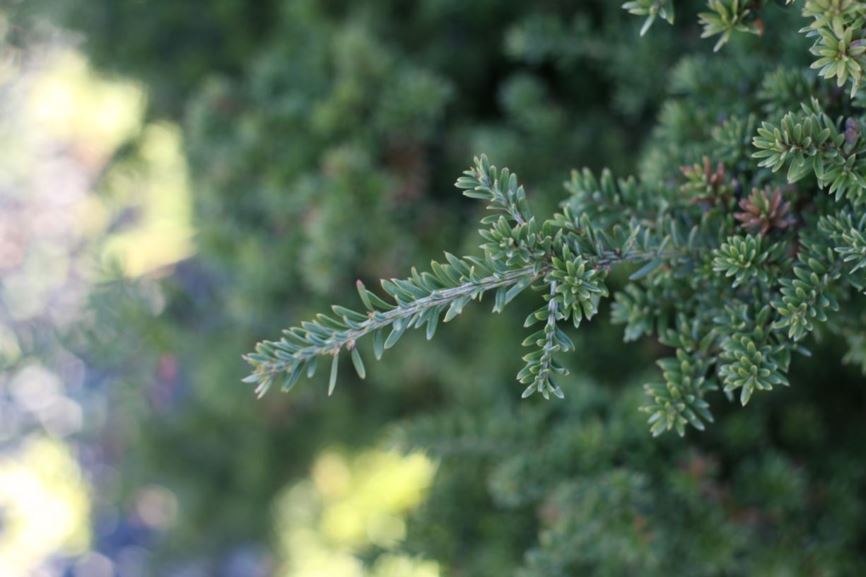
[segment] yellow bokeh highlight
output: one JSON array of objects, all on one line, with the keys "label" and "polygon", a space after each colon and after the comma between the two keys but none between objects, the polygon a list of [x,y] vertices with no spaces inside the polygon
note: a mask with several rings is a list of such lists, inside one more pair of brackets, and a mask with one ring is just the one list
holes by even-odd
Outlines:
[{"label": "yellow bokeh highlight", "polygon": [[58,54],[49,66],[36,77],[28,93],[28,107],[26,113],[33,123],[33,127],[42,137],[57,141],[75,142],[78,152],[94,163],[102,162],[130,137],[141,128],[145,104],[144,93],[136,84],[105,79],[94,73],[80,53],[69,50]]},{"label": "yellow bokeh highlight", "polygon": [[106,242],[104,251],[107,258],[118,261],[126,274],[136,276],[154,271],[190,256],[193,251],[192,207],[187,166],[183,155],[181,133],[176,126],[161,123],[147,126],[142,135],[138,162],[117,165],[106,178],[106,187],[113,196],[130,200],[137,211],[135,224],[127,230],[113,234]]},{"label": "yellow bokeh highlight", "polygon": [[404,456],[394,452],[374,451],[364,453],[356,457],[350,465],[343,459],[333,452],[325,453],[314,466],[312,476],[314,484],[326,505],[321,518],[321,530],[329,540],[351,546],[367,543],[385,545],[403,538],[405,530],[401,515],[419,503],[423,497],[432,474],[433,467],[430,461],[420,454]]},{"label": "yellow bokeh highlight", "polygon": [[429,561],[423,561],[399,555],[392,555],[388,554],[381,557],[377,560],[372,569],[370,577],[439,577],[439,568],[437,563]]},{"label": "yellow bokeh highlight", "polygon": [[[276,526],[282,562],[277,575],[287,577],[438,577],[439,569],[435,562],[412,558],[387,551],[395,547],[405,536],[405,515],[423,501],[435,470],[435,464],[420,453],[405,455],[395,451],[371,450],[350,457],[333,449],[322,453],[315,461],[309,479],[289,487],[278,500],[276,510]],[[386,550],[369,569],[355,555],[371,545]]]},{"label": "yellow bokeh highlight", "polygon": [[[95,73],[81,54],[72,50],[61,50],[28,82],[26,106],[22,112],[30,141],[26,147],[3,147],[25,155],[16,163],[19,169],[31,174],[40,169],[35,160],[38,156],[26,152],[60,144],[65,145],[86,172],[107,170],[101,183],[106,198],[91,194],[81,196],[69,209],[75,216],[77,232],[83,238],[100,237],[111,224],[112,208],[125,207],[135,212],[134,222],[110,234],[105,243],[104,256],[119,263],[123,271],[130,276],[138,276],[175,263],[193,253],[192,206],[188,174],[179,127],[168,123],[145,124],[146,97],[141,87],[135,83],[106,78]],[[122,145],[137,141],[136,154],[129,160],[111,161]]]},{"label": "yellow bokeh highlight", "polygon": [[[71,260],[78,245],[101,243],[101,256],[116,263],[129,276],[145,274],[176,263],[193,253],[192,202],[180,128],[168,123],[146,124],[147,96],[139,84],[98,75],[79,52],[65,48],[52,48],[39,58],[39,65],[26,71],[0,57],[0,61],[14,72],[6,75],[13,107],[0,113],[0,182],[21,199],[40,219],[15,224],[15,234],[0,235],[0,248],[6,246],[7,261],[15,258],[23,261],[6,262],[2,284],[13,317],[22,320],[38,314],[81,259]],[[43,176],[55,174],[67,181],[56,187],[46,186]],[[114,158],[119,149],[132,143],[129,158]],[[51,226],[50,235],[34,229],[38,226]],[[101,194],[86,188],[99,186]],[[0,250],[0,266],[5,252]]]},{"label": "yellow bokeh highlight", "polygon": [[75,555],[86,551],[89,540],[88,528],[89,500],[86,488],[80,469],[66,446],[59,441],[38,437],[30,439],[17,451],[4,456],[0,461],[0,511],[2,515],[2,530],[0,534],[0,575],[7,577],[24,577],[31,574],[53,554]]}]

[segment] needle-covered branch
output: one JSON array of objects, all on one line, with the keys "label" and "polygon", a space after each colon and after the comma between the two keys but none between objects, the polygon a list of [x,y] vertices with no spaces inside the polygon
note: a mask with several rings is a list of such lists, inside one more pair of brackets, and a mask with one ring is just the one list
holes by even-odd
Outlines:
[{"label": "needle-covered branch", "polygon": [[329,395],[334,390],[341,352],[349,352],[358,376],[364,378],[367,370],[356,345],[360,339],[372,335],[374,356],[379,359],[408,329],[426,327],[427,339],[432,338],[440,321],[447,322],[457,316],[471,300],[480,300],[487,292],[494,292],[493,310],[498,313],[521,292],[533,285],[546,292],[545,305],[527,318],[526,327],[543,320],[546,327],[526,339],[525,345],[537,344],[538,350],[525,355],[526,365],[517,378],[527,386],[524,395],[539,391],[543,396],[562,395],[551,376],[566,373],[552,355],[573,350],[573,345],[556,322],[571,320],[575,327],[596,314],[600,300],[609,294],[604,282],[608,270],[617,264],[640,262],[646,265],[635,274],[644,274],[681,253],[669,249],[669,236],[658,242],[649,229],[636,224],[626,227],[614,225],[609,232],[595,229],[587,219],[575,216],[568,207],[539,226],[531,215],[524,190],[509,169],[498,170],[482,155],[457,183],[466,196],[488,201],[488,208],[499,213],[485,217],[481,222],[492,226],[480,231],[484,256],[458,258],[446,252],[446,263],[432,262],[429,273],[413,270],[410,278],[385,280],[380,283],[388,298],[381,298],[358,281],[358,291],[365,308],[362,312],[335,305],[330,315],[322,314],[285,331],[282,339],[258,343],[255,351],[243,357],[254,367],[246,382],[255,384],[257,394],[262,395],[280,378],[283,390],[290,390],[302,375],[314,376],[320,357],[330,357]]},{"label": "needle-covered branch", "polygon": [[361,312],[336,305],[332,307],[333,315],[319,314],[316,319],[284,331],[284,337],[277,341],[264,341],[258,344],[255,352],[244,357],[255,369],[245,381],[256,384],[256,393],[261,396],[270,388],[276,378],[283,376],[282,390],[290,390],[302,374],[312,377],[316,371],[319,357],[332,356],[329,393],[333,393],[340,352],[348,351],[358,374],[363,379],[367,372],[356,346],[359,339],[373,335],[375,357],[379,359],[385,350],[390,349],[408,329],[426,326],[427,339],[432,338],[441,319],[446,323],[459,314],[470,301],[480,299],[487,291],[496,290],[496,306],[498,310],[543,273],[542,267],[529,266],[514,270],[502,269],[492,262],[470,257],[462,259],[447,254],[447,264],[431,263],[431,272],[418,273],[415,269],[409,279],[382,280],[382,288],[391,298],[390,302],[379,297],[358,281],[357,288],[365,310]]},{"label": "needle-covered branch", "polygon": [[[517,377],[525,397],[539,392],[544,398],[564,396],[565,355],[576,347],[563,327],[569,320],[575,329],[598,314],[602,300],[612,295],[611,321],[624,325],[625,341],[654,336],[670,352],[659,360],[660,378],[646,385],[646,411],[652,434],[704,427],[713,420],[709,394],[719,390],[729,400],[745,405],[761,392],[788,385],[788,371],[793,354],[808,352],[802,344],[820,326],[835,328],[834,317],[856,309],[853,298],[866,288],[866,220],[862,213],[866,190],[866,125],[862,108],[831,87],[821,87],[802,70],[776,70],[729,114],[730,96],[708,91],[704,64],[679,70],[678,85],[695,94],[663,112],[657,140],[641,178],[616,178],[605,169],[598,176],[586,169],[572,172],[560,210],[545,220],[532,213],[526,190],[512,171],[495,167],[482,155],[455,183],[466,196],[487,203],[479,233],[482,256],[459,258],[446,254],[446,263],[432,263],[429,273],[413,271],[408,279],[382,281],[383,298],[358,283],[364,310],[334,306],[333,312],[287,330],[279,341],[264,341],[246,358],[254,368],[248,380],[261,395],[279,378],[287,390],[304,374],[312,377],[321,358],[329,359],[331,369],[329,392],[334,390],[340,358],[348,355],[361,379],[368,372],[356,344],[369,335],[377,359],[409,329],[425,327],[430,339],[440,323],[456,317],[468,303],[492,292],[494,313],[531,287],[538,302],[524,326],[536,326],[522,342],[528,349]],[[862,19],[862,4],[841,0],[817,0],[804,3],[820,46],[847,46],[846,73],[831,62],[822,62],[822,74],[858,84],[862,30],[848,30]],[[702,18],[706,34],[719,35],[723,43],[735,29],[761,32],[762,1],[712,0]],[[630,1],[625,8],[648,19],[673,19],[673,2]],[[725,118],[711,129],[695,131],[694,119],[707,117],[711,99],[714,118]],[[843,336],[851,343],[866,342],[847,322]],[[817,9],[823,6],[837,15],[831,18]]]},{"label": "needle-covered branch", "polygon": [[[809,51],[817,58],[810,67],[818,70],[819,76],[835,81],[838,88],[850,83],[852,99],[862,86],[866,67],[866,4],[858,0],[804,0],[802,4],[802,16],[810,20],[808,25],[798,31],[814,41]],[[706,0],[706,11],[700,13],[698,18],[702,28],[702,38],[718,37],[713,50],[718,51],[729,41],[734,33],[741,32],[762,35],[766,29],[761,13],[771,0]],[[623,8],[632,14],[646,17],[640,32],[642,37],[658,16],[674,24],[674,3],[670,0],[637,0],[624,3]],[[785,0],[785,5],[795,5],[795,0]]]}]

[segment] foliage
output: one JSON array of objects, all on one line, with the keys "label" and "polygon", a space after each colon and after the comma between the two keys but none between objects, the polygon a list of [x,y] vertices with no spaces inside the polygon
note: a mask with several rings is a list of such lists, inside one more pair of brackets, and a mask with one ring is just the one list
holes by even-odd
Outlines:
[{"label": "foliage", "polygon": [[[730,413],[688,444],[678,439],[651,438],[634,414],[643,401],[639,387],[628,386],[619,391],[584,380],[562,400],[554,403],[500,402],[492,386],[473,399],[408,424],[401,437],[407,446],[423,446],[440,460],[438,476],[426,505],[415,514],[409,530],[409,550],[423,552],[466,576],[487,575],[490,571],[527,576],[590,574],[609,575],[667,575],[858,574],[866,570],[856,539],[863,535],[863,499],[856,494],[863,477],[862,427],[855,425],[857,409],[845,410],[826,394],[819,367],[782,395],[763,395],[750,403],[750,410]],[[858,383],[857,375],[837,376],[839,382]],[[806,361],[799,368],[809,374]]]},{"label": "foliage", "polygon": [[[803,11],[766,2],[628,2],[627,11],[674,26],[657,26],[636,45],[640,23],[615,3],[490,0],[223,2],[194,21],[174,1],[150,2],[147,8],[99,0],[64,5],[71,23],[88,32],[84,48],[106,67],[146,81],[154,115],[182,123],[194,197],[198,255],[159,281],[142,280],[164,303],[156,313],[128,302],[139,293],[118,282],[96,307],[91,356],[136,385],[126,395],[173,399],[169,407],[128,416],[114,436],[127,440],[125,482],[156,478],[179,493],[181,518],[165,549],[173,560],[263,538],[270,528],[262,513],[282,486],[305,473],[317,450],[337,444],[352,452],[376,443],[386,430],[441,459],[429,496],[412,521],[405,548],[456,575],[525,574],[745,574],[862,572],[862,388],[838,358],[863,365],[865,335],[860,293],[866,284],[866,222],[862,219],[863,90],[853,99],[838,88],[842,45],[850,56],[842,86],[859,87],[860,3],[834,2],[841,28],[822,16],[821,2],[805,2]],[[290,388],[309,373],[322,387],[296,387],[292,395],[259,402],[236,382],[243,376],[236,352],[329,301],[348,302],[353,284],[362,304],[335,307],[251,352],[253,386]],[[470,203],[449,194],[448,182],[474,153],[480,156],[456,183]],[[707,429],[684,440],[650,438],[642,421],[649,418],[651,433]],[[717,53],[691,29],[696,20],[725,47]],[[375,369],[368,361],[394,346],[400,354]],[[373,546],[357,553],[371,567],[384,554]],[[808,67],[814,58],[836,59],[817,65],[836,82],[826,82]],[[521,392],[565,399],[549,403],[519,399]],[[478,298],[500,314],[484,316],[471,305]],[[316,400],[338,382],[342,388],[329,404]],[[428,342],[409,328],[446,335]],[[116,13],[111,30],[98,24]],[[750,407],[734,411],[724,398]],[[190,33],[191,23],[214,32]],[[521,389],[506,386],[516,373]]]},{"label": "foliage", "polygon": [[[316,356],[332,355],[331,389],[335,381],[340,351],[349,350],[361,377],[365,373],[356,342],[371,333],[377,358],[409,328],[427,324],[430,339],[440,316],[449,321],[469,302],[495,289],[495,312],[529,286],[542,293],[546,304],[529,316],[526,327],[542,320],[544,328],[528,336],[523,344],[534,347],[517,379],[528,386],[524,394],[564,395],[551,377],[566,373],[552,356],[575,348],[556,322],[573,319],[575,327],[596,314],[600,299],[609,295],[604,277],[621,265],[633,271],[621,292],[615,294],[615,318],[628,322],[627,337],[643,326],[676,351],[675,357],[661,361],[664,386],[648,385],[650,424],[654,435],[674,428],[682,435],[686,423],[702,429],[711,416],[704,396],[718,384],[729,397],[737,390],[744,406],[755,392],[789,384],[786,375],[792,354],[803,351],[799,342],[861,290],[853,275],[844,275],[835,255],[842,253],[854,262],[856,231],[831,233],[826,218],[854,219],[866,188],[866,169],[860,117],[841,115],[834,122],[815,97],[798,112],[785,113],[778,125],[764,121],[753,141],[757,166],[746,164],[728,169],[720,159],[714,174],[707,156],[702,173],[698,166],[681,171],[690,181],[677,190],[675,165],[663,180],[615,183],[609,177],[601,200],[590,172],[574,179],[561,212],[540,223],[529,212],[525,191],[508,169],[496,170],[484,156],[456,184],[468,196],[484,200],[495,214],[482,219],[483,258],[450,259],[450,268],[433,263],[431,273],[381,283],[394,302],[381,301],[365,288],[360,291],[367,313],[334,306],[335,317],[324,316],[287,331],[285,339],[263,342],[247,358],[254,368],[249,381],[263,394],[276,374],[289,373],[289,388],[305,369],[312,375]],[[789,185],[810,174],[835,197],[833,201],[804,187],[789,190],[800,210],[793,214],[779,187],[771,194],[756,188],[749,198],[735,192],[771,181],[763,167],[775,172],[787,164]],[[724,40],[752,10],[734,0],[731,6],[710,1],[719,21],[702,14],[706,35],[722,31]],[[611,204],[604,219],[583,207],[600,200]],[[712,141],[705,145],[711,158],[720,158],[724,152]],[[648,293],[643,311],[627,299]],[[860,8],[844,2],[839,19]],[[740,228],[757,230],[760,236],[741,236]],[[704,178],[704,185],[698,197],[693,183]],[[834,105],[844,114],[848,105],[843,101]],[[652,19],[659,6],[646,7]],[[816,14],[810,3],[807,14]]]},{"label": "foliage", "polygon": [[[487,150],[538,181],[557,183],[571,156],[584,158],[592,168],[611,157],[614,169],[632,169],[637,145],[665,91],[665,80],[655,72],[673,65],[677,44],[692,42],[685,36],[658,34],[646,41],[655,48],[636,57],[624,40],[634,35],[633,24],[617,6],[600,0],[567,7],[556,1],[528,4],[499,0],[479,4],[436,0],[412,3],[323,1],[194,3],[182,6],[169,0],[137,5],[104,0],[76,3],[41,0],[68,26],[83,33],[81,47],[102,69],[143,81],[152,119],[181,125],[194,205],[197,256],[152,278],[113,280],[93,297],[93,319],[76,344],[102,382],[110,383],[111,443],[123,449],[123,494],[133,494],[137,485],[157,483],[173,489],[181,503],[178,523],[162,546],[160,561],[207,555],[209,569],[238,544],[262,541],[272,528],[261,516],[281,487],[301,474],[319,449],[337,444],[352,450],[374,442],[396,417],[420,412],[437,403],[438,391],[465,378],[436,371],[454,351],[449,341],[421,342],[409,336],[401,340],[401,362],[367,377],[368,387],[348,387],[326,407],[314,402],[310,388],[278,403],[258,403],[238,384],[245,368],[237,355],[263,334],[277,331],[286,317],[306,314],[325,299],[346,299],[354,281],[390,275],[434,254],[434,247],[470,236],[474,225],[466,209],[447,193],[450,176],[474,150]],[[132,141],[113,169],[135,175],[142,145]],[[498,349],[467,334],[460,348],[480,354]],[[557,197],[535,198],[536,210],[548,210]],[[579,30],[593,31],[579,47],[572,41]],[[111,199],[110,177],[102,190]],[[538,28],[552,22],[555,34]]]}]

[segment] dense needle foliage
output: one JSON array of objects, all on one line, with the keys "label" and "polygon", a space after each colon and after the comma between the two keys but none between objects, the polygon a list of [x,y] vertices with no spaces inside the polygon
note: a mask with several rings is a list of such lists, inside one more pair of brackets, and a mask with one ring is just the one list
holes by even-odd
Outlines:
[{"label": "dense needle foliage", "polygon": [[[674,428],[682,435],[687,424],[702,430],[712,418],[707,394],[717,389],[747,405],[755,392],[789,385],[787,376],[792,354],[809,352],[800,344],[821,322],[837,332],[854,312],[847,304],[866,284],[866,215],[861,215],[866,187],[866,135],[855,102],[812,81],[808,72],[794,67],[769,70],[755,99],[730,108],[722,99],[716,117],[724,117],[702,133],[664,139],[667,147],[689,151],[666,159],[656,178],[617,179],[608,172],[575,171],[567,185],[569,196],[548,220],[534,217],[524,188],[508,169],[496,169],[484,155],[456,183],[466,196],[482,200],[493,214],[482,219],[483,256],[459,258],[446,253],[447,264],[431,263],[430,273],[413,270],[410,278],[381,281],[388,301],[357,284],[365,311],[341,307],[290,330],[278,341],[263,341],[247,358],[255,370],[248,379],[261,395],[284,373],[283,390],[291,389],[302,374],[314,375],[319,357],[331,357],[329,393],[334,388],[341,351],[348,353],[361,379],[367,374],[358,346],[359,339],[371,334],[377,359],[409,329],[424,326],[429,340],[441,319],[449,322],[470,302],[492,291],[496,313],[527,287],[542,292],[543,304],[526,318],[525,327],[537,326],[522,342],[529,349],[517,378],[526,386],[523,395],[564,396],[554,376],[567,374],[556,358],[575,347],[558,323],[571,320],[575,327],[596,315],[602,298],[609,296],[606,276],[623,266],[635,269],[613,297],[612,319],[625,325],[626,341],[650,334],[676,352],[660,361],[662,381],[646,385],[648,420],[654,435]],[[803,13],[814,21],[802,31],[816,39],[812,49],[820,76],[836,79],[839,88],[849,84],[852,99],[861,86],[866,49],[863,38],[864,6],[858,2],[806,2]],[[758,3],[720,2],[709,2],[710,12],[700,14],[705,36],[722,35],[716,50],[738,29],[762,32]],[[673,19],[671,2],[627,2],[631,12]],[[679,105],[709,111],[708,98],[684,98]],[[726,88],[720,83],[713,86],[717,99]],[[689,165],[699,153],[702,163]]]},{"label": "dense needle foliage", "polygon": [[[270,528],[261,514],[281,485],[304,472],[315,450],[336,443],[352,448],[374,443],[387,431],[408,448],[423,448],[440,463],[430,496],[410,522],[404,549],[438,562],[449,575],[856,575],[864,572],[866,404],[858,365],[866,366],[866,334],[861,293],[866,279],[864,47],[866,4],[855,1],[640,0],[628,3],[488,0],[219,2],[51,2],[64,23],[85,33],[83,47],[103,68],[141,79],[150,89],[153,116],[182,123],[195,200],[199,254],[158,284],[167,304],[158,317],[129,301],[142,286],[106,291],[95,316],[104,336],[90,344],[92,355],[137,384],[150,384],[155,367],[178,362],[174,409],[134,415],[111,434],[138,447],[125,456],[130,481],[157,479],[178,491],[184,506],[166,555],[175,560],[265,538]],[[236,353],[306,314],[313,318],[247,355],[256,389],[290,388],[309,374],[318,385],[258,401],[236,382],[244,376]],[[684,438],[652,438],[651,433],[705,429]],[[399,353],[375,368],[368,361],[392,347]],[[311,314],[329,300],[346,303],[321,316]],[[380,551],[358,552],[371,565]],[[340,384],[330,403],[318,398]]]}]

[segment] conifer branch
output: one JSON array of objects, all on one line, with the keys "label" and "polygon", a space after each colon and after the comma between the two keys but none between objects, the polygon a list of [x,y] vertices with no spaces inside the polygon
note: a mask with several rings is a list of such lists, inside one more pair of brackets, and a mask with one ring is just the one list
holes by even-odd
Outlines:
[{"label": "conifer branch", "polygon": [[410,279],[382,280],[382,287],[392,301],[384,300],[358,282],[358,291],[366,311],[360,312],[340,306],[331,307],[335,316],[320,314],[315,319],[284,331],[283,339],[262,342],[244,358],[254,369],[244,381],[256,385],[256,394],[264,395],[278,376],[285,375],[282,390],[291,390],[302,374],[315,375],[318,357],[332,357],[329,392],[334,390],[340,352],[349,351],[357,373],[363,379],[367,372],[357,347],[358,340],[373,334],[374,354],[377,359],[397,342],[407,329],[427,325],[427,339],[433,337],[440,318],[446,323],[459,314],[471,300],[480,300],[485,293],[495,291],[493,312],[499,312],[522,291],[534,284],[548,288],[545,305],[527,317],[526,327],[543,320],[546,326],[523,341],[526,346],[536,345],[539,350],[527,354],[518,380],[527,385],[523,395],[539,392],[546,397],[563,395],[551,376],[567,372],[553,360],[553,353],[573,350],[573,344],[556,322],[570,319],[575,327],[596,314],[600,299],[609,294],[603,282],[609,268],[621,263],[640,262],[646,265],[632,277],[644,276],[669,259],[681,258],[683,251],[669,245],[669,237],[657,242],[649,229],[633,223],[630,227],[612,226],[610,235],[592,226],[585,216],[577,218],[567,208],[539,227],[529,211],[524,190],[509,169],[498,170],[482,155],[456,184],[468,197],[486,199],[489,209],[501,213],[481,219],[492,227],[480,230],[485,256],[458,258],[446,253],[447,263],[431,262],[431,271],[420,273],[413,269]]},{"label": "conifer branch", "polygon": [[719,51],[723,45],[727,43],[734,32],[747,32],[759,35],[763,33],[763,24],[757,16],[757,10],[763,2],[757,2],[750,0],[708,0],[708,11],[699,14],[699,21],[703,27],[702,38],[707,38],[718,35],[719,38],[714,47],[714,51]]},{"label": "conifer branch", "polygon": [[[858,0],[806,0],[802,14],[813,21],[800,31],[815,40],[810,50],[812,54],[818,57],[811,66],[822,78],[835,79],[838,88],[851,81],[851,98],[855,96],[862,85],[866,60],[866,4]],[[790,5],[794,0],[786,0]]]},{"label": "conifer branch", "polygon": [[752,142],[758,150],[752,156],[761,160],[759,166],[769,168],[775,172],[788,165],[787,177],[789,182],[796,182],[809,173],[814,173],[821,188],[826,188],[839,199],[846,197],[855,202],[861,202],[866,194],[866,147],[861,121],[851,118],[844,122],[834,123],[814,99],[810,105],[803,104],[801,113],[787,113],[777,125],[763,122]]},{"label": "conifer branch", "polygon": [[[858,0],[805,0],[801,14],[812,21],[799,31],[807,37],[815,39],[809,51],[817,58],[811,66],[821,77],[836,81],[838,87],[851,83],[851,98],[855,96],[863,84],[866,67],[866,5]],[[703,28],[702,38],[719,36],[713,50],[717,51],[729,41],[734,32],[744,32],[759,35],[764,34],[764,23],[760,16],[760,12],[769,0],[707,0],[707,10],[698,14],[699,21]],[[647,17],[641,30],[642,37],[659,15],[673,25],[674,19],[674,8],[671,0],[637,0],[624,3],[623,8],[632,14]],[[785,0],[785,5],[793,5],[795,0]]]},{"label": "conifer branch", "polygon": [[[459,259],[448,255],[449,264],[432,263],[433,274],[413,272],[412,279],[383,281],[382,286],[395,302],[389,303],[365,288],[360,280],[356,285],[366,309],[364,313],[338,306],[331,307],[336,317],[320,314],[315,320],[284,331],[285,337],[277,341],[265,341],[258,344],[255,352],[243,357],[255,368],[245,382],[256,383],[256,393],[260,396],[266,393],[278,375],[287,374],[282,390],[290,390],[303,372],[310,378],[316,373],[316,358],[330,355],[336,359],[342,350],[352,351],[353,359],[359,359],[356,344],[363,337],[374,334],[374,354],[378,360],[384,351],[392,347],[408,328],[418,328],[427,324],[427,339],[432,338],[440,318],[444,314],[444,322],[448,322],[462,311],[466,304],[491,290],[502,289],[497,297],[497,308],[513,298],[515,289],[525,288],[545,272],[541,266],[527,266],[520,269],[496,271],[494,265],[477,259]],[[335,361],[332,365],[330,394],[333,390],[337,366]],[[358,369],[359,376],[365,377],[365,369]],[[363,366],[362,362],[355,360],[356,369]],[[390,327],[387,337],[383,330]]]},{"label": "conifer branch", "polygon": [[[866,197],[866,142],[863,117],[852,112],[857,106],[829,99],[800,71],[783,70],[765,78],[756,100],[693,142],[679,142],[708,111],[677,109],[662,119],[660,166],[651,170],[653,177],[617,179],[606,169],[597,178],[590,170],[573,171],[561,210],[545,221],[535,218],[516,175],[481,156],[455,183],[465,196],[485,201],[489,213],[481,219],[481,257],[458,258],[446,253],[446,264],[432,263],[430,273],[413,270],[410,279],[381,281],[386,299],[358,285],[365,312],[334,306],[333,312],[285,331],[284,339],[263,342],[245,358],[254,368],[247,379],[261,396],[280,375],[287,390],[304,374],[314,375],[318,357],[331,357],[330,392],[334,389],[341,352],[348,352],[359,377],[367,373],[357,343],[370,335],[377,360],[410,328],[426,326],[427,338],[433,337],[439,322],[454,319],[470,301],[494,292],[493,311],[498,312],[528,287],[540,292],[542,303],[526,318],[525,327],[542,324],[522,341],[529,349],[517,378],[525,387],[522,395],[564,396],[555,378],[568,373],[557,357],[575,346],[558,323],[570,320],[576,328],[597,314],[601,300],[610,296],[606,278],[615,267],[628,267],[624,286],[613,296],[612,321],[625,325],[625,341],[653,335],[674,354],[658,361],[662,380],[645,386],[650,429],[655,436],[671,429],[683,435],[687,425],[701,430],[712,418],[707,393],[720,389],[731,400],[747,405],[757,392],[785,386],[792,353],[805,351],[800,343],[856,292],[866,289],[866,218],[858,213]],[[858,62],[861,31],[848,32],[846,27],[861,18],[861,8],[846,0],[807,0],[806,13],[815,19],[821,45],[842,46],[819,30],[828,25],[845,43],[848,57]],[[710,11],[701,15],[705,36],[720,35],[719,48],[735,30],[762,32],[758,13],[765,1],[710,0]],[[625,4],[627,11],[647,16],[644,29],[657,17],[673,20],[673,3],[642,0]],[[820,195],[798,182],[811,175],[831,195]],[[840,78],[840,64],[823,63],[822,74]],[[797,112],[783,112],[806,95],[812,99]],[[684,160],[685,166],[663,166],[667,154]],[[860,80],[859,72],[848,65],[844,80]],[[815,7],[825,6],[839,17],[827,20]],[[772,174],[786,167],[788,185]]]},{"label": "conifer branch", "polygon": [[[554,280],[550,285],[546,313],[546,321],[543,329],[532,334],[523,341],[523,346],[534,346],[538,349],[522,357],[526,364],[517,377],[518,381],[528,385],[522,394],[523,399],[536,392],[540,392],[544,398],[548,399],[551,394],[560,398],[564,397],[562,390],[553,380],[553,375],[567,375],[568,371],[556,363],[552,356],[556,352],[566,352],[574,350],[574,345],[570,338],[557,326],[557,320],[563,316],[559,310],[558,301],[555,297],[557,290],[557,284]],[[531,315],[527,322],[534,322],[534,315]]]},{"label": "conifer branch", "polygon": [[623,3],[622,8],[634,15],[643,16],[647,16],[640,30],[640,35],[644,36],[658,16],[665,20],[670,24],[674,23],[675,14],[672,0],[635,0]]}]

